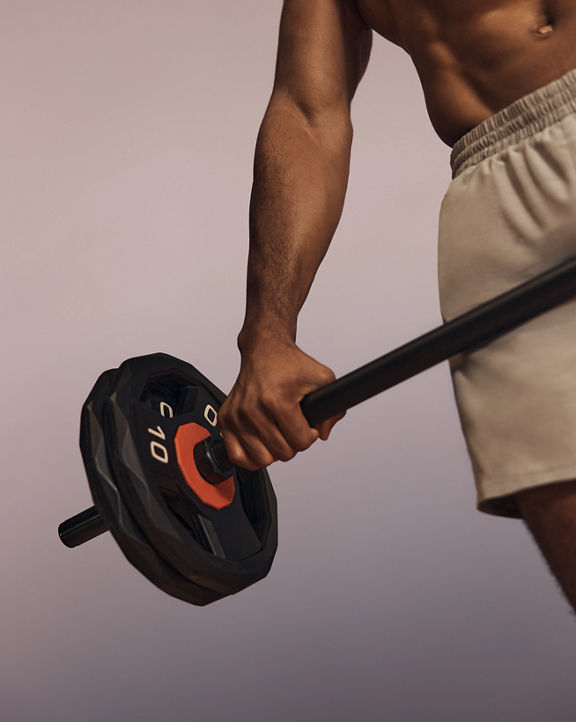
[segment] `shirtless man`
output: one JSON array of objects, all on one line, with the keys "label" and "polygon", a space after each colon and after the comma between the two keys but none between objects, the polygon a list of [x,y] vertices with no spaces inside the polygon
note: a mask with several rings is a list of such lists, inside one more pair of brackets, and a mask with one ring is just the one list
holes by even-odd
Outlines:
[{"label": "shirtless man", "polygon": [[[352,138],[350,104],[369,61],[373,30],[410,54],[422,84],[430,119],[439,137],[450,147],[453,178],[440,210],[439,283],[441,314],[446,321],[576,253],[576,70],[576,4],[571,0],[285,0],[281,20],[275,83],[258,138],[250,210],[250,244],[246,317],[237,341],[241,354],[240,374],[220,413],[220,425],[231,461],[250,470],[291,459],[319,438],[326,440],[339,416],[310,430],[297,404],[306,393],[334,379],[333,373],[296,346],[297,317],[341,217],[347,185]],[[576,610],[576,306],[571,302],[541,316],[480,350],[451,359],[450,366],[461,422],[473,466],[480,511],[524,519],[571,604]]]}]

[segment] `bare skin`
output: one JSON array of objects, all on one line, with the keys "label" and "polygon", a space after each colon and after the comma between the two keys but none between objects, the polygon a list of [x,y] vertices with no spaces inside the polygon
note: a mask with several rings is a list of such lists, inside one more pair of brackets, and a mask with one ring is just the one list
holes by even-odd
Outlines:
[{"label": "bare skin", "polygon": [[379,34],[406,50],[411,57],[421,81],[431,122],[439,137],[450,146],[471,129],[517,99],[547,84],[576,67],[576,5],[569,0],[434,0],[357,0],[358,11],[369,26]]},{"label": "bare skin", "polygon": [[[250,209],[250,231],[246,315],[238,340],[242,363],[238,378],[218,417],[231,462],[250,470],[266,466],[277,460],[287,461],[319,439],[327,440],[340,415],[310,430],[298,403],[306,393],[334,379],[332,371],[303,352],[296,344],[297,318],[340,219],[347,187],[353,131],[350,114],[351,101],[368,65],[374,33],[403,48],[411,57],[423,88],[430,120],[439,137],[451,148],[465,133],[517,99],[558,78],[576,66],[576,5],[570,0],[285,0],[282,14],[274,89],[258,135]],[[576,611],[576,482],[532,489],[516,496],[527,524]]]}]

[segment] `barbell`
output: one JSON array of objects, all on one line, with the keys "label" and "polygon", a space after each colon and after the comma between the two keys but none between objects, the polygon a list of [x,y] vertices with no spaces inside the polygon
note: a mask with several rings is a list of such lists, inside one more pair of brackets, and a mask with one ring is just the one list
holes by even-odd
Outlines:
[{"label": "barbell", "polygon": [[[130,563],[167,594],[196,605],[205,605],[231,595],[264,578],[269,573],[277,548],[277,511],[275,494],[266,469],[251,472],[231,465],[218,429],[218,411],[226,396],[192,365],[166,354],[158,353],[125,360],[118,369],[107,370],[98,379],[83,406],[80,427],[80,446],[94,506],[61,523],[58,530],[62,543],[73,548],[109,530]],[[461,352],[471,352],[576,295],[576,256],[303,397],[300,407],[311,428]]]}]

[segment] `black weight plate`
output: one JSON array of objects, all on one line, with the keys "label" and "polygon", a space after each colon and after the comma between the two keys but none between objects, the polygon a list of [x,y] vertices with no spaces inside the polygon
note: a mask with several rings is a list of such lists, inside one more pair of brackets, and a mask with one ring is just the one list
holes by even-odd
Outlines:
[{"label": "black weight plate", "polygon": [[252,472],[235,468],[233,474],[235,491],[232,502],[224,508],[216,509],[205,503],[187,484],[177,461],[174,438],[180,427],[194,424],[214,436],[219,435],[214,417],[226,396],[192,365],[165,354],[153,354],[127,360],[120,366],[115,388],[104,405],[106,445],[113,472],[122,496],[141,529],[157,551],[183,575],[201,585],[225,595],[234,593],[264,578],[270,569],[277,547],[277,526],[276,499],[266,470]]},{"label": "black weight plate", "polygon": [[92,496],[96,507],[128,561],[150,581],[156,586],[171,596],[193,604],[202,606],[221,598],[223,595],[195,584],[181,575],[157,554],[140,531],[120,495],[109,465],[104,441],[102,415],[104,402],[113,388],[117,370],[109,370],[100,376],[88,397],[82,409],[80,436],[80,446]]}]

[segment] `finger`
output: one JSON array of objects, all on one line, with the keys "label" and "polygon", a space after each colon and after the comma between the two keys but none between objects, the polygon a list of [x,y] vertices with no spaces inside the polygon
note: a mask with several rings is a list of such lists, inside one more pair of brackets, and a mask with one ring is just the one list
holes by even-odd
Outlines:
[{"label": "finger", "polygon": [[234,465],[252,471],[271,465],[275,460],[273,456],[260,441],[258,438],[248,433],[243,433],[241,437],[232,432],[227,432],[224,438],[228,458]]},{"label": "finger", "polygon": [[319,436],[321,440],[326,441],[328,440],[332,430],[335,425],[346,415],[346,410],[340,414],[330,419],[323,422],[318,426]]},{"label": "finger", "polygon": [[295,453],[303,451],[307,449],[320,437],[317,429],[310,427],[299,406],[293,407],[277,407],[274,417],[278,428],[289,446],[293,449]]},{"label": "finger", "polygon": [[[250,462],[259,466],[268,465],[277,460],[287,461],[293,458],[296,452],[287,442],[278,428],[272,415],[266,407],[245,404],[236,408],[232,407],[229,413],[222,414],[222,407],[220,419],[221,433],[227,440],[232,433],[235,444],[231,441],[231,453],[238,456],[238,465],[245,465]],[[264,449],[268,454],[263,454]]]},{"label": "finger", "polygon": [[275,460],[288,461],[292,459],[298,451],[286,437],[282,430],[277,423],[273,413],[270,409],[264,408],[254,413],[251,418],[252,429],[258,438]]},{"label": "finger", "polygon": [[262,407],[253,409],[248,413],[245,409],[240,409],[237,418],[233,418],[231,426],[236,440],[242,448],[246,458],[260,467],[269,465],[277,460],[290,461],[296,454],[298,449],[293,448],[277,425],[273,414],[269,408]]}]

